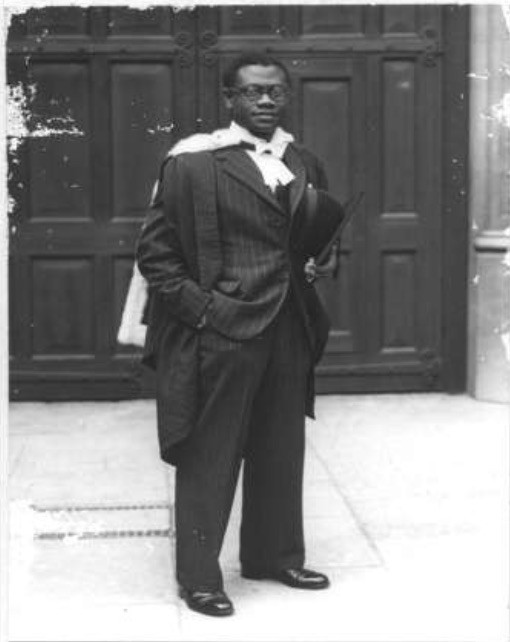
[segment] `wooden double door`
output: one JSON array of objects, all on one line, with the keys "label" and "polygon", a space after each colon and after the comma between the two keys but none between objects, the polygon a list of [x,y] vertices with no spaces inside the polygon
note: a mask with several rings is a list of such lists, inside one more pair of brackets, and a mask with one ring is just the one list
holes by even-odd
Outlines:
[{"label": "wooden double door", "polygon": [[119,7],[57,7],[33,9],[12,19],[8,43],[8,79],[26,122],[26,137],[11,141],[10,176],[10,316],[12,397],[21,399],[114,398],[136,396],[151,389],[139,365],[139,352],[116,344],[116,334],[133,262],[133,249],[161,159],[176,140],[197,131],[208,131],[226,123],[220,89],[222,69],[232,57],[245,48],[265,49],[285,62],[293,78],[293,100],[286,126],[325,161],[332,191],[343,200],[362,190],[364,199],[342,242],[341,267],[336,278],[320,286],[334,325],[325,357],[318,369],[318,390],[329,392],[451,389],[463,386],[462,329],[450,327],[463,319],[454,310],[462,309],[463,257],[445,259],[455,280],[444,288],[445,249],[455,228],[445,219],[447,206],[455,208],[451,219],[461,226],[462,206],[450,196],[444,145],[462,155],[462,139],[444,123],[456,109],[444,79],[461,79],[465,71],[465,9],[433,5],[391,6],[243,5],[180,10],[159,6],[141,10]]}]

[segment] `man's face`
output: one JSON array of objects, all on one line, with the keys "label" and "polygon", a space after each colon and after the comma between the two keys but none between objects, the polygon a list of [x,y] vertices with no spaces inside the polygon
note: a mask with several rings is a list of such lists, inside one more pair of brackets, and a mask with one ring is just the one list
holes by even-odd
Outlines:
[{"label": "man's face", "polygon": [[225,89],[225,102],[234,121],[251,132],[255,136],[270,140],[285,111],[288,100],[288,87],[286,83],[284,72],[276,66],[249,65],[238,69],[236,86],[230,91]]}]

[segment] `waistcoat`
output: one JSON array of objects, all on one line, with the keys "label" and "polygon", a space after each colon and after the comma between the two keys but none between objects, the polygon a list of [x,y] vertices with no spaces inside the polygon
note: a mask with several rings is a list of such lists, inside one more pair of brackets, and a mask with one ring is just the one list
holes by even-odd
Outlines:
[{"label": "waistcoat", "polygon": [[290,280],[289,238],[291,221],[289,210],[288,189],[281,187],[274,196],[267,187],[269,201],[222,171],[221,163],[217,163],[217,212],[222,250],[222,270],[213,292],[213,304],[207,314],[211,323],[218,331],[234,339],[243,339],[255,336],[264,330],[276,315],[286,296]]}]

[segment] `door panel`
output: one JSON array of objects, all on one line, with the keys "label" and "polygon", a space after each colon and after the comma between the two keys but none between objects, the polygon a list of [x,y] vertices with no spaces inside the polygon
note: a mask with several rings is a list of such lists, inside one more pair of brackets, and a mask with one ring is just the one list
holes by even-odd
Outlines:
[{"label": "door panel", "polygon": [[285,125],[326,163],[331,191],[343,201],[362,191],[365,197],[342,240],[338,274],[317,286],[333,321],[325,357],[317,370],[320,392],[441,389],[444,354],[441,261],[442,236],[445,228],[441,210],[442,175],[441,140],[450,133],[441,131],[444,89],[441,84],[445,9],[435,5],[238,5],[177,11],[162,6],[140,9],[121,7],[55,7],[30,10],[13,18],[9,34],[9,83],[24,87],[31,113],[28,136],[11,157],[10,191],[14,205],[11,217],[10,301],[12,397],[17,398],[109,398],[135,396],[151,390],[139,367],[140,350],[117,345],[116,334],[131,273],[134,245],[161,159],[176,140],[196,131],[209,131],[228,122],[221,93],[221,74],[228,62],[244,48],[263,48],[283,60],[291,72],[294,96]]},{"label": "door panel", "polygon": [[147,205],[147,186],[154,182],[155,168],[155,159],[161,158],[168,149],[174,119],[173,98],[175,91],[172,81],[172,66],[166,63],[112,61],[110,66],[111,100],[112,128],[113,205],[112,214],[115,219],[143,219]]},{"label": "door panel", "polygon": [[53,7],[42,11],[34,9],[28,11],[25,15],[25,20],[16,20],[17,24],[24,23],[25,29],[25,34],[37,36],[45,35],[52,36],[69,36],[86,35],[89,30],[89,13],[86,9],[77,7]]},{"label": "door panel", "polygon": [[88,88],[90,81],[90,69],[87,63],[70,62],[64,63],[47,63],[39,59],[32,63],[32,81],[38,88],[32,107],[32,126],[38,135],[28,141],[28,169],[30,177],[30,193],[31,199],[29,217],[34,222],[46,222],[65,219],[73,221],[91,219],[90,183],[89,179],[91,156],[90,143],[84,132],[90,131],[90,114],[88,98]]},{"label": "door panel", "polygon": [[108,9],[108,20],[107,27],[109,36],[173,36],[175,27],[174,12],[168,8],[155,6],[142,11],[124,7]]},{"label": "door panel", "polygon": [[418,14],[420,7],[416,6],[382,6],[383,20],[383,32],[388,35],[407,34],[416,34],[418,25]]},{"label": "door panel", "polygon": [[283,7],[265,6],[239,6],[226,8],[217,13],[219,25],[218,26],[218,32],[220,36],[247,37],[251,39],[260,35],[269,36],[277,35],[284,11]]},{"label": "door panel", "polygon": [[383,122],[382,159],[383,183],[383,209],[385,213],[405,213],[414,212],[416,208],[415,195],[415,168],[416,149],[415,132],[416,120],[415,97],[416,88],[415,79],[415,65],[412,61],[391,60],[383,62],[382,69],[383,84],[382,91]]},{"label": "door panel", "polygon": [[46,258],[33,256],[31,260],[31,301],[33,325],[31,335],[31,352],[34,359],[56,359],[61,357],[77,359],[94,357],[94,340],[96,329],[93,316],[89,312],[94,306],[94,268],[92,256],[67,258],[59,257]]},{"label": "door panel", "polygon": [[300,9],[301,19],[300,18],[301,27],[300,31],[303,36],[308,36],[330,34],[343,34],[347,33],[356,34],[361,34],[364,30],[364,8],[361,6],[348,6],[344,7],[332,6],[305,6]]}]

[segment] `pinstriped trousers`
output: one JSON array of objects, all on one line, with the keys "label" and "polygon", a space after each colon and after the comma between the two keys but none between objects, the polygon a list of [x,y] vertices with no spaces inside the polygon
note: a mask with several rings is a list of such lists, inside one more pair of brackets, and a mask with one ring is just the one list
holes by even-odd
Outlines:
[{"label": "pinstriped trousers", "polygon": [[175,517],[176,521],[176,571],[179,585],[192,590],[214,590],[224,588],[219,557],[238,479],[241,462],[244,456],[242,521],[240,537],[240,557],[243,568],[263,572],[302,566],[304,562],[302,499],[306,386],[311,360],[311,354],[302,319],[293,295],[289,294],[276,318],[262,334],[253,339],[240,342],[228,339],[207,328],[203,330],[200,339],[200,408],[197,425],[183,444],[176,471]]}]

